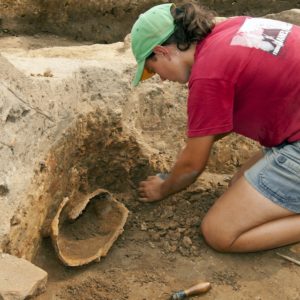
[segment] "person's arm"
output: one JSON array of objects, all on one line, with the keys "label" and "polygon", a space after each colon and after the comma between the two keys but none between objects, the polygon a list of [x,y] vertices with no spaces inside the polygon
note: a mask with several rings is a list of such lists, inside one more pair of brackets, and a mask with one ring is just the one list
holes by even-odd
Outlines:
[{"label": "person's arm", "polygon": [[140,197],[140,201],[149,202],[160,200],[180,191],[192,184],[203,171],[207,163],[212,145],[213,145],[215,138],[214,136],[207,136],[203,137],[189,138],[185,147],[179,156],[167,179],[163,180],[156,176],[149,176],[146,181],[141,182],[139,187]]}]

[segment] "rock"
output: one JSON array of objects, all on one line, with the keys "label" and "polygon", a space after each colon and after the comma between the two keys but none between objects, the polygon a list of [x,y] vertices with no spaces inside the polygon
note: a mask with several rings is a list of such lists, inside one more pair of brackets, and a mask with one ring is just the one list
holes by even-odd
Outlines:
[{"label": "rock", "polygon": [[159,233],[160,237],[164,237],[167,233],[167,231],[166,230],[163,230],[159,231]]},{"label": "rock", "polygon": [[0,184],[0,196],[4,196],[8,194],[9,193],[9,189],[6,184]]},{"label": "rock", "polygon": [[190,248],[192,244],[192,240],[187,236],[184,236],[183,241],[182,242],[185,248]]},{"label": "rock", "polygon": [[176,241],[180,239],[181,235],[179,232],[175,231],[169,231],[168,234],[168,236],[171,240]]},{"label": "rock", "polygon": [[200,196],[201,197],[199,193],[195,193],[197,194],[193,194],[189,197],[189,201],[192,203],[197,202],[200,200]]},{"label": "rock", "polygon": [[154,232],[150,234],[151,239],[154,241],[160,241],[160,234],[156,232]]},{"label": "rock", "polygon": [[161,230],[165,230],[169,228],[169,224],[166,222],[155,222],[155,224],[154,224],[156,228]]},{"label": "rock", "polygon": [[186,228],[181,228],[183,227],[179,228],[178,227],[178,232],[181,233],[185,232],[186,230]]},{"label": "rock", "polygon": [[194,256],[200,256],[200,249],[198,247],[194,246],[191,247],[192,253]]},{"label": "rock", "polygon": [[180,251],[181,255],[186,256],[186,257],[190,255],[190,250],[181,246],[179,248],[179,253]]},{"label": "rock", "polygon": [[155,245],[151,242],[149,242],[149,246],[153,249],[155,248]]},{"label": "rock", "polygon": [[148,228],[146,223],[144,222],[142,222],[141,227],[142,232],[143,231],[147,231]]},{"label": "rock", "polygon": [[164,212],[163,213],[161,217],[165,219],[170,218],[172,218],[174,216],[173,207],[166,207]]},{"label": "rock", "polygon": [[168,242],[169,241],[165,241],[163,244],[163,248],[166,253],[175,253],[177,250],[177,244],[173,244]]},{"label": "rock", "polygon": [[200,221],[201,221],[199,216],[196,216],[190,219],[190,225],[192,226],[196,226],[200,225]]},{"label": "rock", "polygon": [[300,25],[300,9],[293,9],[284,11],[274,14],[269,14],[264,17],[287,22],[294,24],[299,25]]},{"label": "rock", "polygon": [[45,291],[46,287],[47,280],[48,274],[43,270],[34,265],[28,261],[24,259],[20,258],[7,254],[2,253],[0,256],[0,299],[7,300],[17,300],[26,299],[29,297],[35,296]]},{"label": "rock", "polygon": [[171,229],[175,229],[179,227],[179,226],[178,222],[177,222],[173,220],[171,222],[170,220],[169,228]]},{"label": "rock", "polygon": [[177,251],[177,246],[175,245],[171,245],[169,249],[169,252],[174,253]]}]

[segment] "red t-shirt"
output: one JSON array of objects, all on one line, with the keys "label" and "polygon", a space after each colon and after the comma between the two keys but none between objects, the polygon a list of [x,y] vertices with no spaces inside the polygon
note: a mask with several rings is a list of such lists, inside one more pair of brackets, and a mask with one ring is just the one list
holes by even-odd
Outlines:
[{"label": "red t-shirt", "polygon": [[292,142],[300,140],[300,27],[283,22],[260,18],[234,17],[216,25],[211,34],[198,44],[195,53],[195,61],[191,71],[189,82],[188,115],[188,137],[194,137],[219,134],[233,131],[255,140],[268,147],[276,146],[284,142]]}]

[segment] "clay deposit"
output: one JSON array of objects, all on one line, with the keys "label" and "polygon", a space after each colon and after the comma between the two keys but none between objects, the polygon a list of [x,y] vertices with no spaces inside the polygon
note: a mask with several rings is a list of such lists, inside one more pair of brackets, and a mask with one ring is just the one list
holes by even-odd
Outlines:
[{"label": "clay deposit", "polygon": [[106,256],[112,245],[122,232],[128,216],[128,211],[125,206],[118,202],[107,190],[99,189],[86,196],[81,195],[82,198],[77,200],[78,204],[72,208],[69,198],[65,198],[60,205],[56,215],[52,221],[50,231],[53,245],[58,256],[63,263],[68,266],[81,266],[89,263],[95,260],[100,261],[101,256]]},{"label": "clay deposit", "polygon": [[[131,85],[135,64],[130,49],[129,28],[140,11],[152,5],[154,1],[125,1],[117,6],[115,1],[50,1],[0,1],[1,12],[0,67],[0,120],[1,124],[0,153],[0,245],[2,251],[27,259],[48,272],[49,278],[46,292],[35,299],[54,299],[129,299],[134,300],[167,299],[175,291],[189,287],[200,281],[210,281],[213,287],[202,299],[299,299],[299,268],[275,255],[275,251],[244,255],[218,253],[207,247],[199,232],[200,221],[216,199],[224,192],[233,173],[259,146],[255,143],[236,135],[232,135],[220,141],[214,146],[207,169],[201,178],[188,189],[161,202],[149,204],[137,202],[137,184],[149,175],[168,171],[185,141],[186,119],[186,86],[161,81],[155,77],[136,88]],[[232,15],[246,13],[299,22],[299,10],[273,14],[279,11],[300,6],[296,1],[206,1],[206,4],[221,11],[220,15]],[[96,199],[87,204],[86,199],[99,188],[107,190],[115,200],[129,211],[126,223],[122,213],[106,211]],[[72,259],[84,256],[93,263],[75,268],[65,267],[59,253],[63,253]],[[77,222],[69,222],[64,213],[80,206]],[[85,249],[68,253],[69,241],[82,245],[89,239]],[[60,233],[56,251],[50,236],[55,224]],[[99,264],[93,261],[100,257],[99,249],[113,241],[106,250]],[[113,222],[95,222],[104,211]],[[118,237],[111,233],[125,231]],[[102,243],[94,243],[94,238]]]}]

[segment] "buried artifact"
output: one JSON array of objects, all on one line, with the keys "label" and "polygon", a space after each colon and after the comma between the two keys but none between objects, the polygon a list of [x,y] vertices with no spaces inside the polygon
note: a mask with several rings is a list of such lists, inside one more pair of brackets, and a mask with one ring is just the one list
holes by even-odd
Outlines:
[{"label": "buried artifact", "polygon": [[69,198],[65,197],[60,205],[56,214],[51,224],[50,233],[55,250],[60,260],[67,266],[79,266],[87,264],[93,261],[99,261],[101,257],[106,255],[115,241],[122,232],[128,216],[128,211],[126,207],[115,199],[107,190],[101,189],[97,189],[96,191],[83,197],[79,204],[72,208],[69,204]]}]

